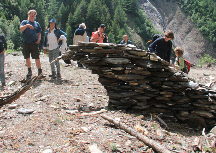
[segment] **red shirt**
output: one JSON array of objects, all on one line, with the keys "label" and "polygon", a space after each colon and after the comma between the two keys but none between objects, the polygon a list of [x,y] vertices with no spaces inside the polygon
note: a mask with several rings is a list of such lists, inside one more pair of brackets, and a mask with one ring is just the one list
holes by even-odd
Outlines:
[{"label": "red shirt", "polygon": [[[102,37],[103,33],[99,31],[98,31],[94,32],[94,33],[91,39],[99,39],[97,38]],[[99,43],[103,43],[103,39],[101,38],[100,40],[96,41],[93,42]],[[99,33],[99,34],[98,35],[98,33]],[[99,37],[99,35],[100,35],[100,36]]]}]

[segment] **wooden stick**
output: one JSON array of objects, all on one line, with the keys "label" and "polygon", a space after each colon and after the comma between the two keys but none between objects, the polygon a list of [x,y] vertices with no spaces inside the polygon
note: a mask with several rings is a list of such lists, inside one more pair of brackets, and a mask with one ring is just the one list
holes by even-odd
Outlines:
[{"label": "wooden stick", "polygon": [[89,113],[83,113],[79,116],[88,116],[93,115],[100,114],[107,111],[108,110],[102,109],[99,111],[97,111]]},{"label": "wooden stick", "polygon": [[143,142],[150,147],[159,153],[171,153],[168,149],[161,145],[157,142],[141,134],[136,132],[135,130],[129,127],[123,123],[119,123],[121,122],[115,120],[110,117],[105,115],[101,115],[101,117],[107,120],[112,123],[116,126],[124,130],[128,133],[134,136],[139,139],[139,140]]},{"label": "wooden stick", "polygon": [[34,77],[26,82],[22,87],[22,88],[10,95],[6,97],[3,98],[5,99],[0,99],[0,106],[2,106],[6,104],[9,104],[16,100],[30,88],[38,79],[42,77],[42,74],[38,75],[40,76]]},{"label": "wooden stick", "polygon": [[153,118],[154,117],[163,125],[165,129],[169,129],[167,124],[158,116],[153,114]]}]

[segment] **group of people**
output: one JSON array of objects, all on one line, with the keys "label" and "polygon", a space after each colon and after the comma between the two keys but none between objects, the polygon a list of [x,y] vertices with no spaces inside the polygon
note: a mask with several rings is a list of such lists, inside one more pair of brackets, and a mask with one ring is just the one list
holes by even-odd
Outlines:
[{"label": "group of people", "polygon": [[[38,69],[38,76],[41,75],[43,77],[40,59],[39,54],[40,56],[39,46],[38,46],[41,40],[41,33],[42,29],[39,23],[34,20],[37,14],[36,10],[28,10],[28,16],[27,20],[23,20],[20,25],[20,31],[23,31],[23,45],[22,43],[24,59],[26,60],[26,64],[28,69],[28,72],[26,76],[26,80],[31,79],[32,73],[30,57],[31,54],[32,59],[35,59],[36,65]],[[45,38],[43,48],[44,50],[44,54],[48,54],[49,62],[53,61],[55,59],[59,56],[60,50],[59,52],[59,47],[62,43],[66,41],[67,34],[63,31],[58,28],[55,19],[51,19],[47,28],[45,32]],[[174,33],[171,31],[165,31],[165,37],[161,37],[157,39],[149,45],[149,51],[156,54],[160,57],[168,62],[170,61],[170,58],[172,46],[172,42],[170,41],[174,39]],[[97,31],[92,33],[92,36],[89,40],[86,31],[86,25],[83,23],[81,23],[78,29],[75,30],[73,41],[73,45],[77,45],[79,41],[83,42],[87,42],[89,41],[99,43],[104,43],[104,41],[108,42],[108,37],[104,33],[106,28],[104,24],[101,24]],[[7,44],[4,36],[0,34],[0,76],[2,87],[5,86],[4,61],[4,53],[7,48]],[[185,66],[184,65],[184,60],[182,57],[184,50],[180,47],[175,48],[175,53],[177,57],[174,65],[178,70],[182,70]],[[55,61],[55,62],[51,64],[51,74],[48,76],[55,78],[61,78],[60,67],[59,61]],[[119,44],[132,44],[127,35],[123,35],[123,40]],[[78,66],[80,67],[82,66],[78,61]],[[56,70],[54,69],[56,65]]]},{"label": "group of people", "polygon": [[[174,33],[171,31],[169,30],[165,32],[165,36],[163,37],[159,37],[150,44],[148,50],[152,53],[154,53],[162,59],[168,62],[170,62],[170,58],[172,49],[172,41],[174,38]],[[185,71],[183,72],[188,73],[187,66],[185,64],[183,56],[184,52],[183,48],[181,47],[176,47],[174,50],[176,57],[175,61],[173,65],[176,69],[176,70],[181,71]]]}]

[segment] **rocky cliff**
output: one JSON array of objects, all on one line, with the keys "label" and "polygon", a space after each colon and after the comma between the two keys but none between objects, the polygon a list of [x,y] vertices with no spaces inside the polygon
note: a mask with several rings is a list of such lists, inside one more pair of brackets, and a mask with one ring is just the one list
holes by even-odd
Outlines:
[{"label": "rocky cliff", "polygon": [[195,25],[186,14],[182,11],[180,7],[175,1],[165,0],[139,0],[139,3],[149,18],[158,30],[161,32],[168,30],[168,29],[173,31],[175,35],[175,38],[173,42],[175,47],[176,46],[182,46],[185,51],[185,58],[195,64],[198,64],[198,59],[204,55],[204,54],[208,54],[214,57],[216,57],[216,55],[212,45],[206,40],[198,30]]}]

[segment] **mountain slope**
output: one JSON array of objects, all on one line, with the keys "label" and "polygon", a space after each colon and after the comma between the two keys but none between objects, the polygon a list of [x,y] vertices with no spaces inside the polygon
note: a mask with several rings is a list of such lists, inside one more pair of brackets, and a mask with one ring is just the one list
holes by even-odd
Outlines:
[{"label": "mountain slope", "polygon": [[179,5],[176,2],[164,0],[140,0],[139,3],[149,18],[155,26],[158,29],[162,32],[167,30],[169,29],[173,31],[175,35],[175,38],[173,42],[175,47],[176,46],[182,46],[185,51],[185,58],[189,60],[194,64],[198,64],[198,59],[204,55],[204,54],[208,54],[214,57],[216,57],[212,44],[203,37],[203,36],[196,27],[196,26],[189,18],[189,17],[182,12]]}]

